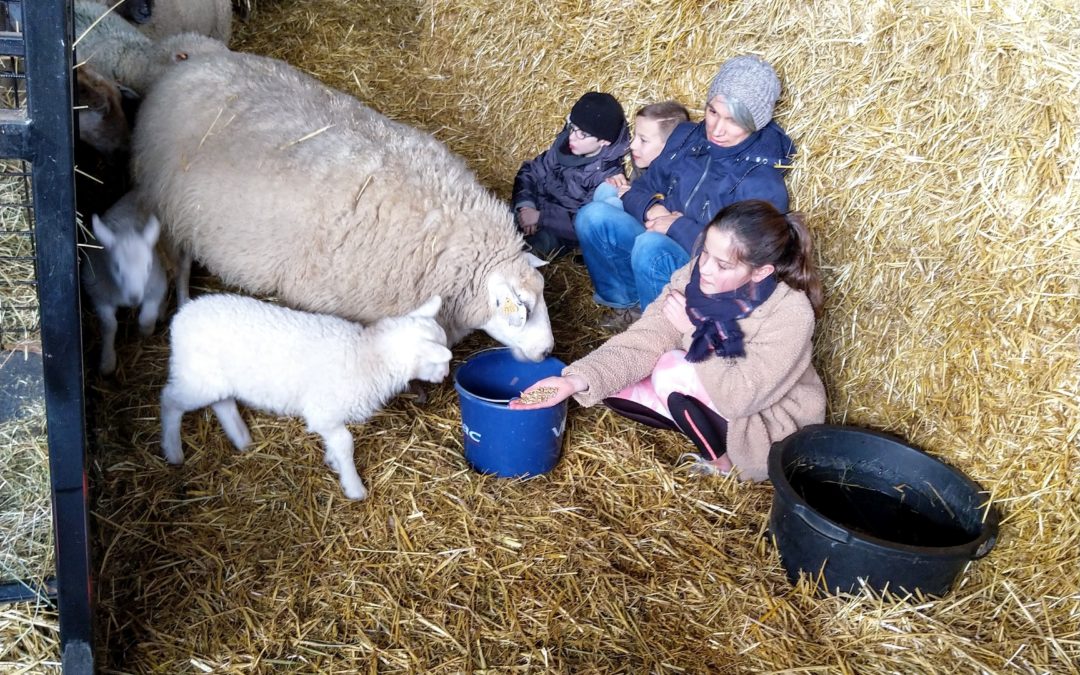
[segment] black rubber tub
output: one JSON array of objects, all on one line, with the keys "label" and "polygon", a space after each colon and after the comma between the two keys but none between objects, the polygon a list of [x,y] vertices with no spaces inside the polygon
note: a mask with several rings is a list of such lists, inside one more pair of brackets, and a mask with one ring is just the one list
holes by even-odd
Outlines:
[{"label": "black rubber tub", "polygon": [[968,562],[985,556],[995,544],[998,530],[998,513],[989,504],[989,494],[959,470],[890,435],[846,426],[816,425],[806,427],[772,446],[767,469],[775,490],[769,526],[788,577],[794,584],[803,572],[819,583],[819,590],[836,593],[856,591],[864,584],[879,592],[915,592],[943,596]]}]

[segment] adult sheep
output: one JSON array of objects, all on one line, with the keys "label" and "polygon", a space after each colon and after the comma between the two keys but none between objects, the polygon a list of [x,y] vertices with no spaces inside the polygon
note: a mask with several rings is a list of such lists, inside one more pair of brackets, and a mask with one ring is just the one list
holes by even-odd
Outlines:
[{"label": "adult sheep", "polygon": [[[429,134],[393,121],[281,61],[243,53],[204,54],[165,74],[144,100],[133,138],[133,175],[144,206],[155,210],[171,248],[204,264],[225,282],[257,294],[273,294],[292,307],[367,322],[403,314],[435,294],[445,299],[438,315],[451,345],[478,327],[510,348],[518,359],[538,361],[552,350],[553,341],[537,258],[524,252],[508,208],[482,187],[462,159]],[[183,278],[177,289],[181,300],[187,295]]]}]

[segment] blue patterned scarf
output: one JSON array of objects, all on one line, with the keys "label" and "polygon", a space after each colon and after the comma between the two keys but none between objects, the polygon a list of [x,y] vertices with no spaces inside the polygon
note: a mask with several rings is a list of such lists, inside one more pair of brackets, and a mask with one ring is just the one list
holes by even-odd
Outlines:
[{"label": "blue patterned scarf", "polygon": [[685,290],[687,316],[695,327],[691,344],[686,359],[691,362],[700,362],[712,354],[728,357],[744,356],[743,334],[736,320],[746,317],[769,298],[776,287],[775,273],[758,282],[750,281],[736,289],[715,294],[705,294],[700,287],[700,275],[698,265],[694,265],[690,281]]}]

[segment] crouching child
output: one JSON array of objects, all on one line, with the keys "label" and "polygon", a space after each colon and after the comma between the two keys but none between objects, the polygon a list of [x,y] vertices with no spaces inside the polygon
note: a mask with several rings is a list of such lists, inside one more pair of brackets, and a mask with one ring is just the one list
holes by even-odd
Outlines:
[{"label": "crouching child", "polygon": [[569,253],[579,244],[572,221],[579,208],[592,199],[595,189],[609,177],[622,172],[623,158],[630,144],[624,109],[613,95],[599,92],[588,92],[574,104],[561,131],[546,151],[522,164],[514,180],[512,203],[518,225],[535,255],[546,259]]},{"label": "crouching child", "polygon": [[251,443],[251,436],[237,409],[236,401],[276,414],[303,417],[309,431],[319,434],[325,443],[324,462],[338,474],[344,494],[350,499],[363,500],[368,494],[356,470],[353,455],[353,439],[345,424],[364,422],[415,379],[438,383],[448,375],[451,355],[444,330],[435,319],[442,302],[437,295],[409,314],[381,319],[368,327],[336,317],[293,310],[243,296],[220,294],[200,297],[184,305],[172,321],[168,382],[161,395],[162,451],[171,464],[183,463],[179,423],[185,412],[211,406],[232,444],[241,451]]}]

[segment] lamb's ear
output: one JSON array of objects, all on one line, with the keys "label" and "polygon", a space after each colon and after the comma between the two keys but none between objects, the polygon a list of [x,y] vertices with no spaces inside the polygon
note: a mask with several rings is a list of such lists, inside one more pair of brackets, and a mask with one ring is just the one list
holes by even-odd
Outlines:
[{"label": "lamb's ear", "polygon": [[525,325],[528,315],[525,303],[521,301],[516,291],[508,284],[501,280],[493,282],[490,289],[492,299],[494,303],[495,315],[504,318],[511,327],[519,328]]},{"label": "lamb's ear", "polygon": [[436,342],[431,342],[428,347],[429,356],[432,361],[443,362],[448,362],[452,359],[453,355],[452,351],[444,344]]},{"label": "lamb's ear", "polygon": [[442,301],[440,295],[434,295],[421,306],[409,313],[409,316],[427,318],[435,318],[441,306]]},{"label": "lamb's ear", "polygon": [[150,215],[146,223],[142,232],[142,237],[147,244],[152,247],[156,244],[160,233],[160,223],[155,215]]},{"label": "lamb's ear", "polygon": [[526,259],[532,268],[538,268],[548,264],[548,262],[538,257],[530,252],[524,252]]},{"label": "lamb's ear", "polygon": [[92,214],[92,227],[95,237],[104,247],[108,248],[112,246],[115,241],[115,236],[111,229],[106,225],[97,214]]}]

